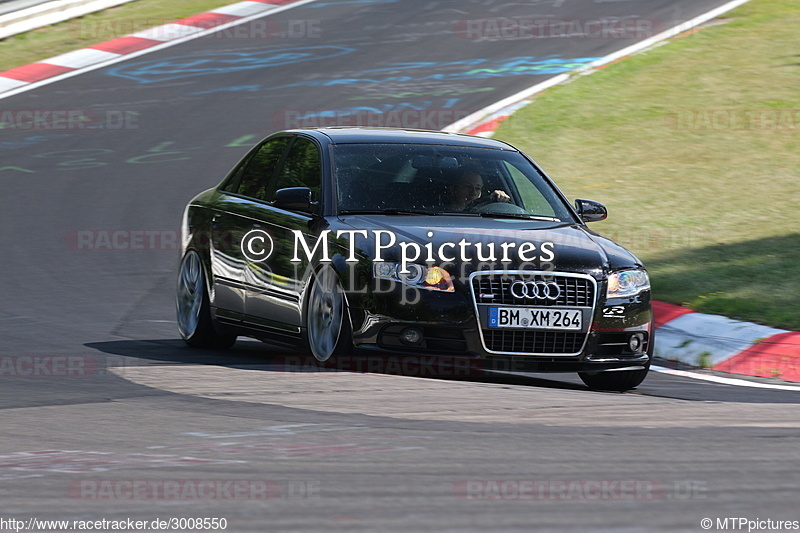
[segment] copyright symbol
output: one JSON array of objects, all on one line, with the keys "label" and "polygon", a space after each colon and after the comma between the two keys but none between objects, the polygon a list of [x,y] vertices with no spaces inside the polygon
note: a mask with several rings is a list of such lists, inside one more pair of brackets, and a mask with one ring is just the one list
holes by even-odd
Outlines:
[{"label": "copyright symbol", "polygon": [[242,238],[241,245],[241,249],[244,256],[249,260],[253,262],[261,262],[266,260],[271,254],[273,250],[273,243],[272,239],[268,233],[262,230],[251,230]]},{"label": "copyright symbol", "polygon": [[706,530],[710,529],[713,525],[713,520],[709,518],[705,518],[701,520],[701,527]]}]

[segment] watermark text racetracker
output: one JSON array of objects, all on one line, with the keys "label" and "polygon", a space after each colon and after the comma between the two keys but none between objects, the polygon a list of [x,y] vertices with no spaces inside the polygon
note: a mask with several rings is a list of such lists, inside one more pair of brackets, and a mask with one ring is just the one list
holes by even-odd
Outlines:
[{"label": "watermark text racetracker", "polygon": [[642,40],[653,36],[666,28],[666,24],[661,20],[642,18],[617,18],[613,17],[594,19],[562,19],[547,17],[496,17],[479,19],[463,19],[455,21],[453,28],[455,35],[465,40],[480,41],[551,39],[611,39],[616,40],[631,39]]},{"label": "watermark text racetracker", "polygon": [[651,501],[707,499],[707,487],[705,482],[694,480],[682,480],[673,482],[643,479],[468,479],[459,481],[454,484],[454,494],[458,499],[470,501]]},{"label": "watermark text racetracker", "polygon": [[697,109],[683,110],[665,116],[666,125],[673,129],[689,131],[766,131],[795,132],[800,130],[800,109],[787,109]]},{"label": "watermark text racetracker", "polygon": [[[421,244],[417,242],[399,241],[395,233],[388,230],[340,230],[335,233],[336,238],[348,237],[348,243],[346,262],[352,263],[360,261],[356,256],[359,249],[372,248],[375,253],[373,260],[380,263],[389,260],[384,258],[384,253],[390,250],[399,250],[399,257],[393,258],[399,260],[401,274],[410,274],[409,264],[419,260],[428,263],[451,263],[455,261],[468,262],[475,261],[495,263],[529,262],[539,262],[550,263],[555,259],[553,242],[542,243],[505,241],[500,243],[480,241],[476,242],[462,238],[456,242],[445,242],[437,245],[432,242]],[[293,230],[294,242],[294,252],[291,261],[295,263],[302,262],[301,252],[307,261],[312,261],[315,255],[324,263],[331,263],[330,230],[323,230],[311,246],[305,234],[298,230]],[[252,230],[245,235],[241,242],[242,253],[249,261],[262,262],[268,259],[274,247],[272,239],[268,233],[262,230]],[[371,247],[359,242],[358,237],[371,240]],[[431,240],[435,235],[434,231],[428,231],[426,235]]]},{"label": "watermark text racetracker", "polygon": [[76,377],[81,378],[96,375],[102,370],[96,359],[92,356],[66,355],[20,355],[18,356],[0,356],[0,377],[18,377],[22,378],[49,377]]},{"label": "watermark text racetracker", "polygon": [[[84,229],[68,231],[63,238],[68,249],[86,251],[98,251],[102,250],[111,251],[174,251],[179,249],[179,231],[174,230],[140,229]],[[221,236],[225,239],[230,239],[230,232],[220,232],[216,235],[208,234],[204,240],[207,244],[214,236]]]},{"label": "watermark text racetracker", "polygon": [[[74,32],[75,36],[82,39],[108,40],[137,34],[138,37],[162,41],[172,40],[184,36],[185,32],[197,29],[207,30],[217,28],[229,21],[224,17],[207,20],[200,16],[187,18],[177,23],[171,19],[115,20],[94,21],[90,20],[81,21],[79,28]],[[281,20],[266,18],[251,21],[247,24],[224,27],[215,32],[204,35],[202,39],[265,39],[318,39],[322,37],[322,21],[318,19],[303,19]]]},{"label": "watermark text racetracker", "polygon": [[70,482],[68,489],[69,498],[93,501],[243,501],[281,499],[320,499],[321,482],[317,480],[232,479],[231,479],[81,479]]},{"label": "watermark text racetracker", "polygon": [[0,109],[0,131],[6,130],[29,131],[72,131],[102,129],[111,130],[118,130],[139,129],[139,112],[128,110],[106,110],[101,112],[83,109]]},{"label": "watermark text racetracker", "polygon": [[[69,250],[90,252],[105,251],[122,252],[141,251],[150,251],[173,252],[180,249],[181,229],[109,228],[104,229],[75,229],[67,231],[64,235],[64,244]],[[700,236],[691,230],[669,232],[653,229],[644,231],[624,230],[617,231],[611,230],[606,235],[636,250],[649,250],[667,248],[682,248],[690,246],[698,240]],[[240,240],[237,232],[231,230],[216,229],[207,231],[199,231],[194,234],[194,246],[207,251],[213,242],[215,247],[226,250],[231,250],[240,246]],[[569,246],[571,242],[560,240],[553,244]],[[255,253],[264,252],[254,247]],[[260,243],[253,243],[257,248]]]},{"label": "watermark text racetracker", "polygon": [[449,108],[435,109],[420,109],[412,108],[390,109],[371,107],[359,107],[337,110],[283,110],[272,114],[272,124],[279,129],[314,128],[344,126],[386,127],[439,130],[472,114],[473,110],[462,110]]}]

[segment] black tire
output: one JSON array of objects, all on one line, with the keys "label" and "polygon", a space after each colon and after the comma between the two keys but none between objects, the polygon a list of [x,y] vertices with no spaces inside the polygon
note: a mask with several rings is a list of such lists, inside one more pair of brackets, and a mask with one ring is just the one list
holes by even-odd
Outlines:
[{"label": "black tire", "polygon": [[310,287],[305,308],[304,348],[320,363],[325,363],[335,356],[340,355],[352,355],[353,350],[352,333],[349,315],[343,289],[337,275],[331,267],[324,267],[315,274]]},{"label": "black tire", "polygon": [[602,391],[611,391],[622,392],[630,390],[636,387],[643,382],[647,375],[649,370],[649,364],[646,368],[639,370],[631,370],[591,373],[580,372],[579,375],[582,380],[590,389]]},{"label": "black tire", "polygon": [[236,335],[219,333],[215,328],[211,317],[210,304],[202,261],[198,253],[191,250],[186,253],[181,262],[178,276],[176,306],[179,333],[186,344],[193,347],[198,348],[228,349],[236,342]]}]

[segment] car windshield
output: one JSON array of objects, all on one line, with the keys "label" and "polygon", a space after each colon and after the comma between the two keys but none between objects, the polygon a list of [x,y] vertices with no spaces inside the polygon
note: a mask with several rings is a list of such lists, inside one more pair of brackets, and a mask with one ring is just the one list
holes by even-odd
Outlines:
[{"label": "car windshield", "polygon": [[423,214],[454,214],[466,216],[498,216],[564,221],[571,220],[571,214],[561,198],[528,160],[517,152],[483,148],[416,144],[365,144],[335,144],[334,153],[334,168],[337,190],[337,210],[338,214],[359,213],[379,213],[405,215]]}]

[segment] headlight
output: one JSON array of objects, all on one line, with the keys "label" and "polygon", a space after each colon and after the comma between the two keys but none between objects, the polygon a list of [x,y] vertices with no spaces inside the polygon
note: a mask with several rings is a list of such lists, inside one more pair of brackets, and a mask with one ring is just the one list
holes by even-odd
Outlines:
[{"label": "headlight", "polygon": [[642,291],[650,289],[650,284],[648,274],[643,270],[626,270],[610,274],[608,280],[607,298],[614,298],[634,296]]},{"label": "headlight", "polygon": [[379,262],[373,264],[373,273],[375,278],[382,279],[386,279],[402,283],[414,287],[437,291],[454,292],[454,288],[450,274],[444,269],[438,266],[427,266],[415,264],[406,265],[407,273],[401,273],[401,264],[392,262]]}]

